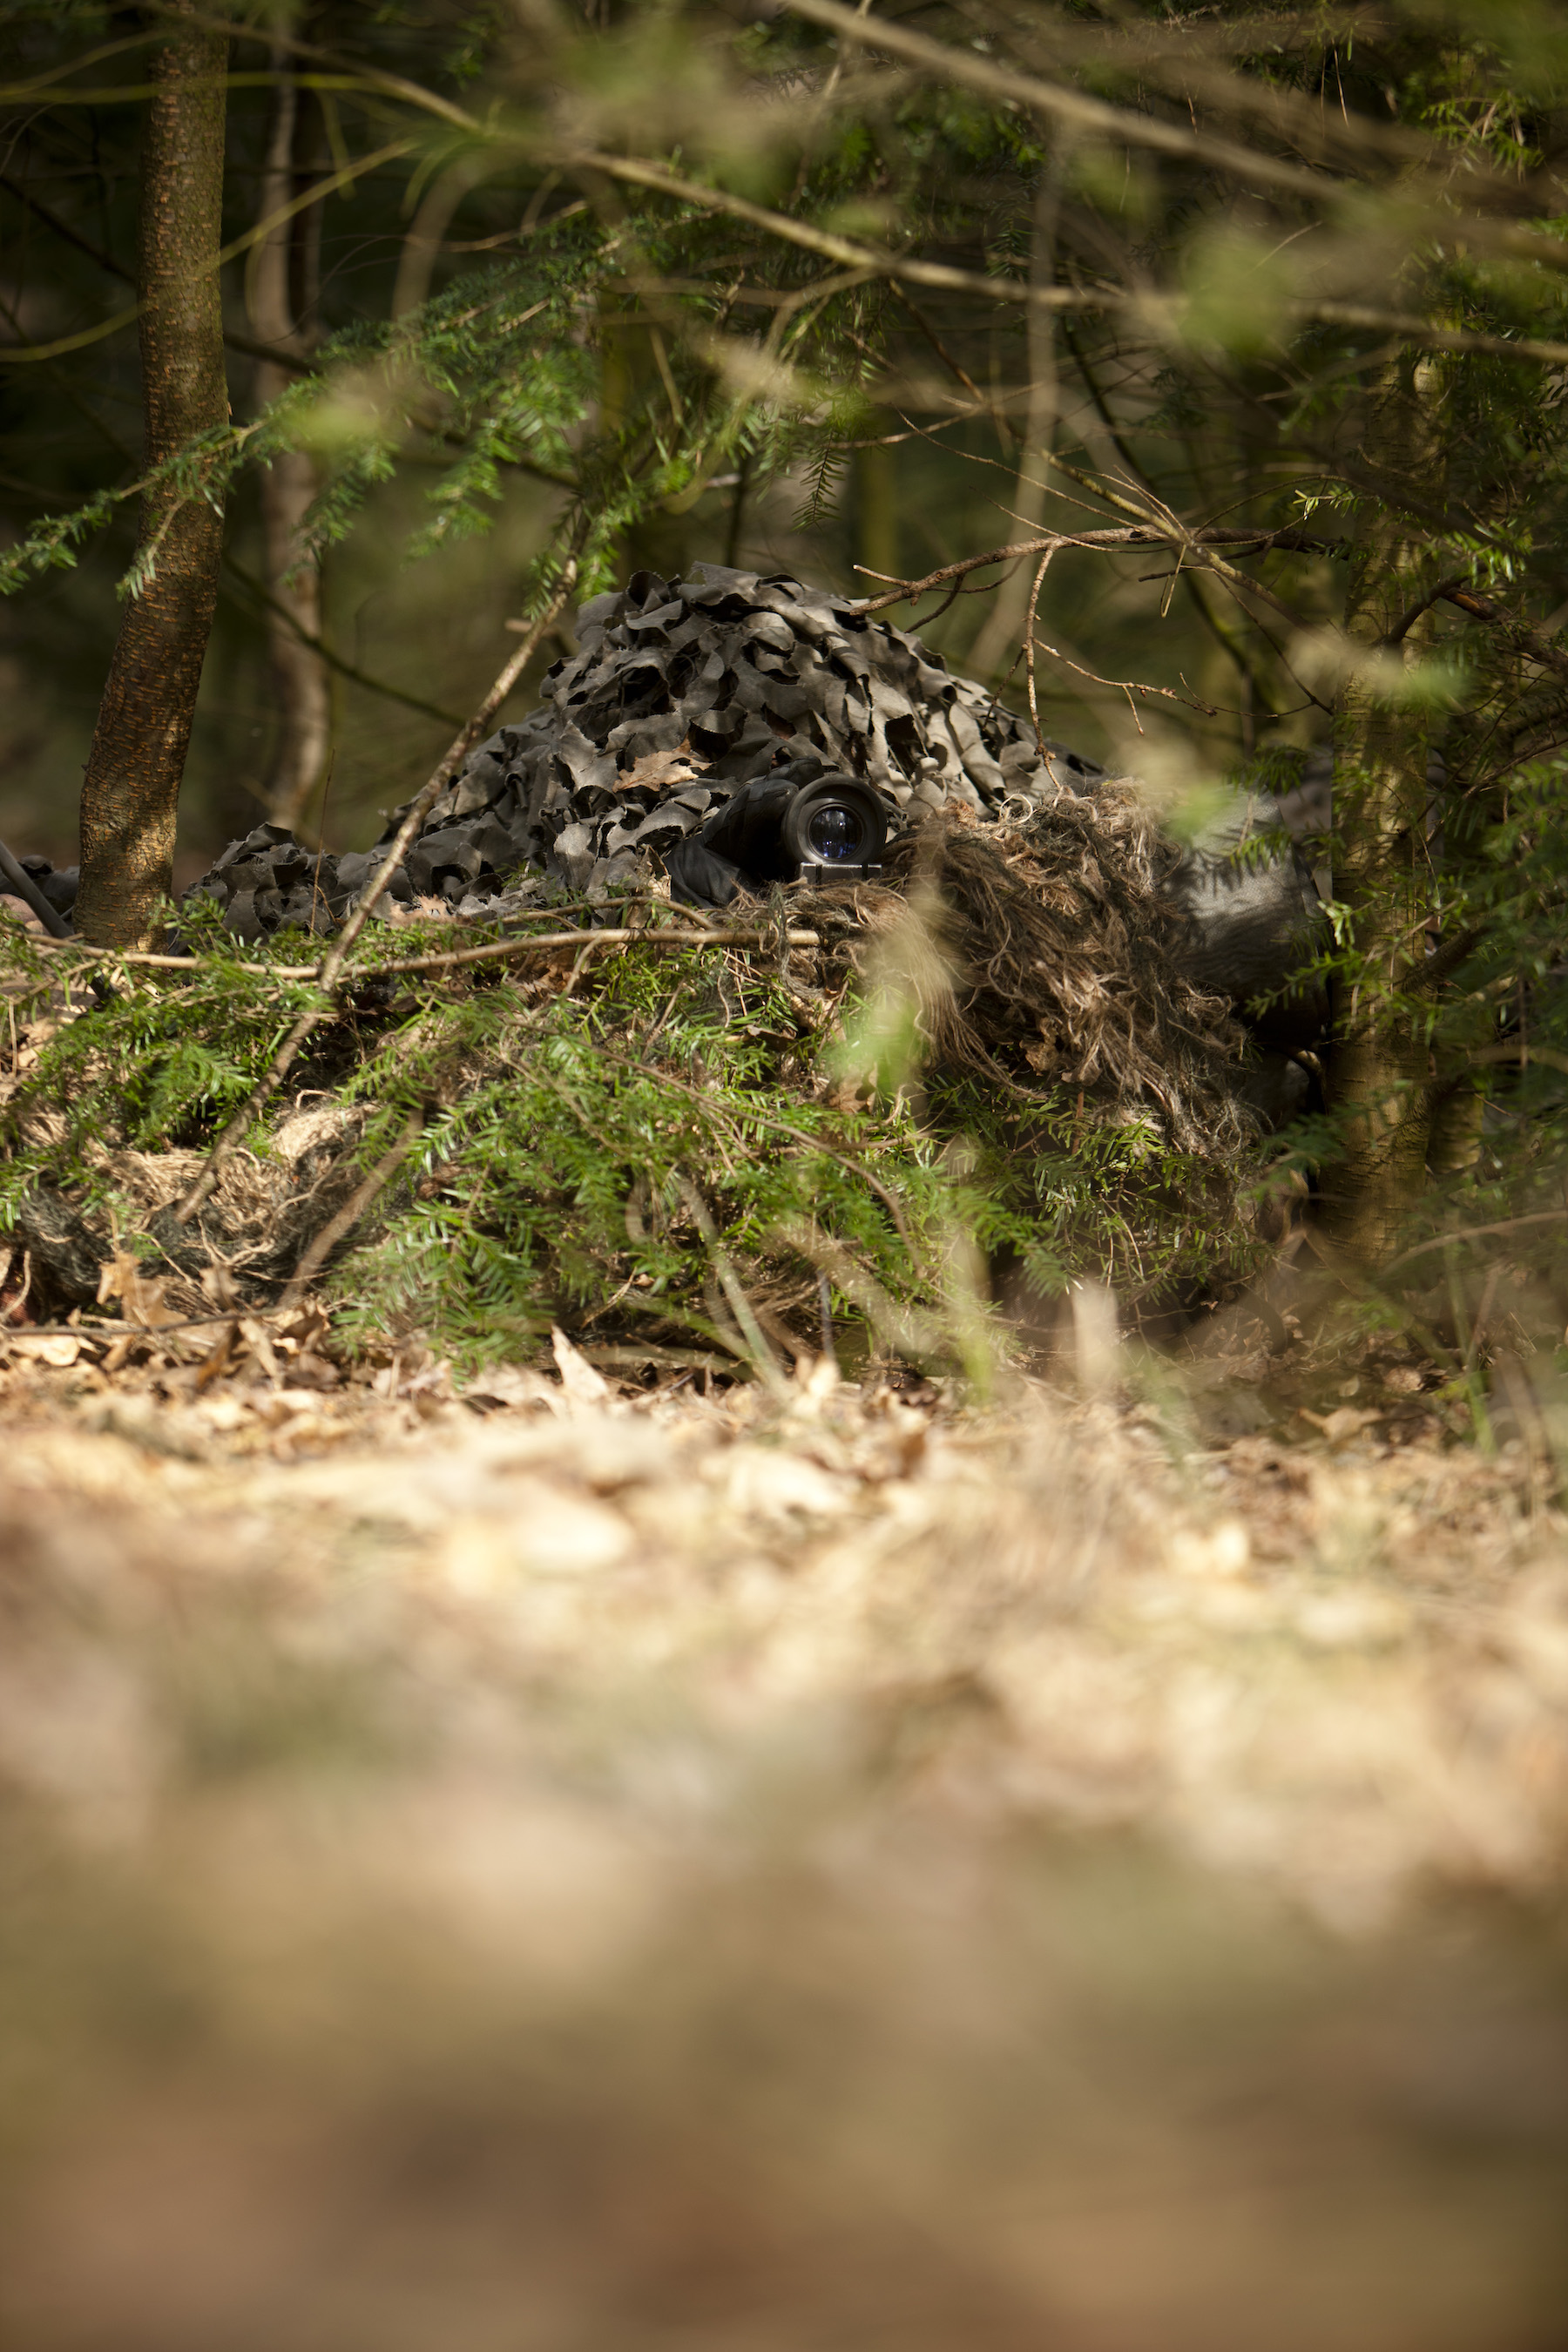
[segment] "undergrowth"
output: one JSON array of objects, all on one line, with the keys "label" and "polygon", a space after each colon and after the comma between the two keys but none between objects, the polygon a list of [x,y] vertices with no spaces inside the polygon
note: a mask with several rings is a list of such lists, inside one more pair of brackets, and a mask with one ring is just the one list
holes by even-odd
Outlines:
[{"label": "undergrowth", "polygon": [[[400,924],[368,940],[353,986],[249,1149],[265,1158],[278,1121],[304,1102],[335,1101],[367,1111],[352,1147],[365,1171],[407,1149],[325,1285],[351,1349],[416,1334],[462,1365],[531,1354],[555,1321],[598,1349],[762,1371],[820,1343],[825,1311],[841,1355],[871,1349],[980,1377],[1006,1343],[1003,1309],[1060,1294],[1086,1269],[1110,1279],[1134,1306],[1226,1281],[1244,1270],[1249,1245],[1237,1224],[1234,1191],[1212,1166],[1166,1148],[1153,1121],[1048,1087],[1025,1096],[928,1069],[921,1084],[886,1090],[846,1074],[842,1019],[854,972],[816,970],[823,989],[731,949],[616,950],[574,974],[570,953],[431,973],[378,977],[378,964],[452,946],[451,926]],[[0,1128],[0,1227],[15,1228],[37,1188],[52,1187],[151,1260],[160,1244],[132,1219],[120,1154],[203,1151],[247,1094],[314,987],[279,970],[312,951],[299,934],[239,950],[215,920],[182,910],[182,928],[201,956],[189,973],[114,968],[113,994],[95,997],[79,964],[61,998],[62,958],[13,933],[0,949],[11,1013]]]}]

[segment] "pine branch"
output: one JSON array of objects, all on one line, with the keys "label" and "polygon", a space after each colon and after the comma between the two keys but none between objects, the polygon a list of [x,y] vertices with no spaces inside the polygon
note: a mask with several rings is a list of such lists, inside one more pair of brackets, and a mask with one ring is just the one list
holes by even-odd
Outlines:
[{"label": "pine branch", "polygon": [[181,1225],[188,1223],[211,1194],[226,1162],[235,1154],[255,1118],[281,1084],[310,1035],[335,1009],[331,1000],[351,950],[434,803],[456,776],[475,744],[479,742],[538,645],[566,604],[577,574],[575,557],[568,559],[556,593],[522,638],[475,713],[458,733],[421,793],[415,799],[344,928],[322,959],[315,978],[328,1001],[301,1013],[241,1110],[218,1138],[196,1180],[176,1205],[174,1214]]}]

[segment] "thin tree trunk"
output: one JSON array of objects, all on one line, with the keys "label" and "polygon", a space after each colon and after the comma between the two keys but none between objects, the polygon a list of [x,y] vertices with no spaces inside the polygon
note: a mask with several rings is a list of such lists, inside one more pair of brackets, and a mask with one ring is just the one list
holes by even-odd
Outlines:
[{"label": "thin tree trunk", "polygon": [[[277,605],[267,615],[269,660],[277,713],[277,731],[262,796],[272,823],[296,829],[323,774],[331,736],[331,688],[326,663],[304,638],[322,636],[321,572],[306,552],[302,524],[321,486],[315,461],[307,451],[281,452],[260,475],[267,586]],[[298,234],[308,246],[320,223],[315,206],[302,222],[282,222],[257,247],[247,289],[250,320],[258,338],[304,359],[314,345],[313,321],[297,321],[290,292],[290,258]],[[281,209],[292,195],[299,89],[284,51],[274,49],[271,62],[279,79],[258,210],[262,219]],[[289,379],[287,370],[261,361],[255,371],[254,399],[258,409],[279,395]]]},{"label": "thin tree trunk", "polygon": [[[171,892],[177,805],[200,678],[216,604],[222,536],[222,512],[203,497],[188,499],[162,484],[143,495],[139,545],[151,557],[152,575],[123,612],[80,800],[81,882],[75,916],[80,935],[102,946],[136,947],[148,941],[156,899]],[[145,460],[153,467],[229,416],[216,258],[220,247],[227,42],[223,34],[181,21],[177,0],[166,41],[153,56],[142,164],[139,262]]]},{"label": "thin tree trunk", "polygon": [[[900,535],[896,458],[893,447],[872,442],[855,452],[855,500],[857,562],[871,574],[895,580],[900,577]],[[858,582],[856,593],[870,595],[879,592],[876,577]],[[875,415],[873,428],[889,428],[893,421],[883,411]]]},{"label": "thin tree trunk", "polygon": [[[1342,1155],[1325,1175],[1329,1230],[1352,1253],[1373,1264],[1388,1253],[1425,1182],[1431,1116],[1430,1058],[1425,1020],[1388,1000],[1419,976],[1432,893],[1426,828],[1428,730],[1425,710],[1402,698],[1391,669],[1410,665],[1425,649],[1431,615],[1405,630],[1402,620],[1433,585],[1426,533],[1388,507],[1376,507],[1366,517],[1347,593],[1344,627],[1369,656],[1345,678],[1335,717],[1335,898],[1352,911],[1354,949],[1368,960],[1363,977],[1337,979],[1332,989],[1335,1035],[1330,1068],[1331,1103],[1347,1120]],[[1364,448],[1378,471],[1410,482],[1426,503],[1441,494],[1446,471],[1435,362],[1409,355],[1389,367],[1373,398]]]},{"label": "thin tree trunk", "polygon": [[[1026,330],[1029,386],[1026,416],[1011,506],[1011,520],[1025,538],[1038,531],[1046,511],[1047,463],[1060,405],[1055,314],[1033,304],[1026,312]],[[1036,573],[1032,559],[1017,566],[1001,583],[966,664],[982,679],[1015,667],[1030,609],[1030,589]],[[1055,281],[1060,191],[1066,152],[1058,138],[1043,170],[1035,197],[1030,276],[1036,287],[1048,287]]]}]

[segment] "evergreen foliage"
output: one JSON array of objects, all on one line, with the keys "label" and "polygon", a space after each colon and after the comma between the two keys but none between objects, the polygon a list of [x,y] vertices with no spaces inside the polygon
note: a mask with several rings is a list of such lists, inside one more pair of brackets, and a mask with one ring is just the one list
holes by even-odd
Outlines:
[{"label": "evergreen foliage", "polygon": [[[419,1332],[468,1365],[531,1348],[556,1320],[608,1344],[702,1352],[751,1370],[774,1337],[793,1352],[820,1343],[819,1274],[829,1277],[839,1326],[909,1359],[984,1372],[991,1349],[1007,1345],[990,1298],[998,1273],[1046,1302],[1088,1268],[1112,1279],[1136,1312],[1244,1272],[1253,1248],[1220,1167],[1165,1146],[1152,1119],[1120,1117],[1057,1088],[1020,1100],[937,1070],[922,1091],[918,1061],[900,1052],[872,1076],[853,998],[847,1026],[767,964],[721,950],[611,951],[574,986],[508,973],[377,975],[382,933],[277,1116],[326,1089],[370,1112],[353,1150],[368,1171],[415,1118],[419,1140],[331,1281],[346,1337]],[[313,987],[271,972],[308,945],[298,933],[243,951],[201,916],[182,919],[202,954],[188,977],[115,966],[115,993],[100,1001],[74,982],[66,1009],[29,1024],[26,993],[12,997],[29,1062],[0,1110],[0,1221],[13,1228],[35,1188],[46,1185],[156,1259],[123,1184],[122,1152],[202,1151],[247,1095]],[[59,986],[59,962],[20,942],[5,948],[11,984],[47,1001]],[[397,926],[397,956],[446,948],[449,927]],[[753,1300],[764,1336],[745,1327]]]},{"label": "evergreen foliage", "polygon": [[[546,494],[548,528],[523,594],[537,601],[574,559],[584,596],[627,567],[647,537],[783,487],[813,528],[839,503],[863,443],[893,440],[968,475],[982,542],[1038,517],[1064,535],[1113,520],[1164,531],[1174,562],[1134,592],[1114,556],[1062,554],[1047,592],[1047,697],[1079,699],[1109,734],[1123,698],[1140,729],[1161,694],[1190,712],[1153,750],[1194,767],[1282,764],[1339,728],[1338,806],[1317,847],[1332,869],[1331,936],[1312,964],[1336,1007],[1321,1103],[1290,1148],[1332,1181],[1380,1104],[1404,1102],[1422,1156],[1468,1206],[1532,1192],[1554,1148],[1567,1044],[1556,977],[1567,821],[1568,656],[1560,641],[1568,474],[1568,203],[1559,155],[1568,47],[1554,12],[1408,4],[1338,21],[1228,5],[1194,19],[1044,6],[864,26],[815,0],[753,22],[664,7],[517,25],[489,9],[321,11],[272,25],[344,185],[376,156],[398,186],[405,262],[430,215],[451,257],[337,312],[282,398],[172,461],[190,496],[212,498],[288,447],[310,447],[325,471],[310,543],[328,564],[394,475],[427,485],[415,555],[484,533],[519,475]],[[124,126],[141,38],[95,53],[107,16],[11,5],[4,13],[45,106],[38,139],[68,141],[77,108]],[[212,1115],[256,1059],[216,1019],[211,1038],[160,1045],[150,990],[130,992],[159,1072],[122,1103],[128,1136]],[[16,521],[0,585],[23,588],[71,565],[143,483],[103,458]],[[254,142],[268,89],[256,27],[236,17],[233,141]],[[1181,613],[1220,668],[1198,695],[1154,626]],[[88,331],[47,366],[89,385],[103,343]],[[56,379],[22,352],[5,378],[19,411]],[[1220,556],[1194,535],[1215,520],[1257,528],[1257,543]],[[191,1003],[232,985],[247,1021],[260,1008],[217,953]],[[719,1230],[754,1247],[767,1215],[734,1201]],[[1436,751],[1425,828],[1397,806]],[[1159,1265],[1186,1265],[1194,1241],[1179,1218]],[[1346,731],[1360,692],[1383,749]],[[1441,463],[1400,465],[1400,425]],[[1062,1153],[1045,1150],[1041,1182],[1058,1203]],[[83,1126],[98,1077],[63,1115],[67,1136]],[[264,1029],[297,1001],[280,982]],[[534,1264],[527,1223],[505,1246]],[[225,247],[240,269],[253,224]]]}]

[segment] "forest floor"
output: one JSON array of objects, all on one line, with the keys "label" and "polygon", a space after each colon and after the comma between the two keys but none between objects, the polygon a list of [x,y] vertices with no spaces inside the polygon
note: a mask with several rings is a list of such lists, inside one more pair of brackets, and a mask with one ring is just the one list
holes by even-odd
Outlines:
[{"label": "forest floor", "polygon": [[1393,1364],[1371,1402],[1249,1415],[1244,1378],[1220,1412],[1014,1378],[984,1407],[924,1386],[851,1388],[820,1364],[783,1388],[615,1390],[564,1345],[558,1375],[493,1373],[458,1395],[443,1366],[398,1362],[334,1380],[310,1348],[197,1373],[89,1370],[35,1339],[0,1372],[6,1499],[0,1527],[0,2185],[16,2234],[0,2275],[0,2325],[17,2346],[489,2352],[518,2347],[1067,2347],[1067,2352],[1550,2352],[1568,2342],[1568,1532],[1552,1462],[1520,1435],[1488,1452]]}]

